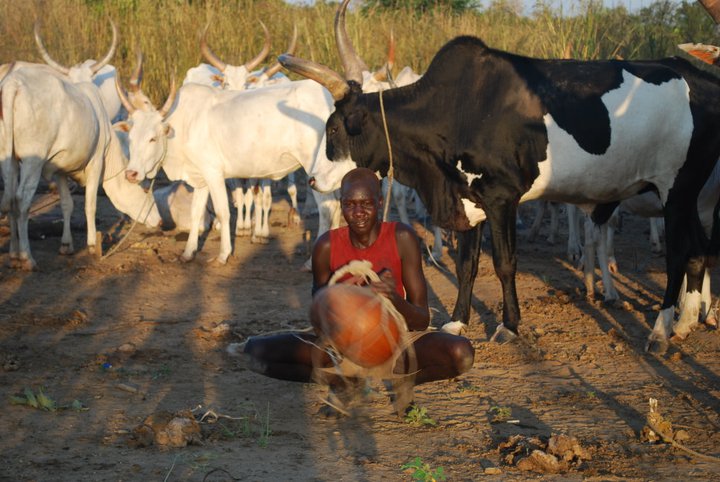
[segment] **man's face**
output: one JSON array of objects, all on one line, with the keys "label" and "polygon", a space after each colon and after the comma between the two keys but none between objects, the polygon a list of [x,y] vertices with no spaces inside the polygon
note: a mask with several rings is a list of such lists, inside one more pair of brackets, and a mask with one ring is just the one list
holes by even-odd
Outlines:
[{"label": "man's face", "polygon": [[343,216],[351,231],[357,234],[369,233],[377,223],[381,204],[377,189],[373,189],[367,182],[356,182],[343,187],[341,193],[341,207]]}]

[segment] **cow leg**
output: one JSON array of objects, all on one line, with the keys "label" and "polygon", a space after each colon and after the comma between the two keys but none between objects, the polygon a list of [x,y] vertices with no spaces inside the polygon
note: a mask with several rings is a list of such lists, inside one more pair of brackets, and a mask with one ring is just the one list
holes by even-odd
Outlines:
[{"label": "cow leg", "polygon": [[559,221],[558,204],[552,202],[548,202],[548,207],[550,214],[550,226],[548,235],[547,240],[549,244],[554,245],[559,231]]},{"label": "cow leg", "polygon": [[685,296],[681,306],[680,317],[674,327],[671,339],[674,341],[680,341],[685,339],[694,328],[698,326],[702,305],[702,300],[703,284],[705,272],[705,257],[691,257],[686,266]]},{"label": "cow leg", "polygon": [[450,323],[443,326],[441,330],[449,333],[460,334],[465,328],[469,321],[473,288],[478,269],[478,263],[481,250],[482,232],[484,223],[480,223],[468,231],[457,232],[456,274],[458,285],[458,294]]},{"label": "cow leg", "polygon": [[599,226],[598,260],[599,265],[601,268],[605,302],[613,302],[619,300],[619,295],[615,289],[614,282],[612,275],[613,271],[608,253],[613,248],[612,243],[612,237],[611,233],[615,231],[609,226],[609,222]]},{"label": "cow leg", "polygon": [[252,225],[252,215],[253,193],[248,180],[241,180],[240,183],[235,191],[235,196],[238,212],[236,227],[236,236],[245,237],[251,235]]},{"label": "cow leg", "polygon": [[597,248],[599,235],[599,227],[594,224],[587,215],[584,222],[585,242],[583,252],[581,259],[584,277],[584,282],[586,290],[586,297],[589,299],[594,299],[595,295],[594,277],[596,248]]},{"label": "cow leg", "polygon": [[252,243],[267,244],[269,236],[269,214],[272,204],[272,197],[270,180],[266,179],[260,179],[257,183],[254,189],[255,224],[251,240]]},{"label": "cow leg", "polygon": [[[341,212],[339,198],[339,189],[330,193],[321,193],[312,189],[312,193],[318,212],[318,230],[316,239],[329,230],[340,226],[340,222]],[[311,257],[303,264],[302,271],[311,271]]]},{"label": "cow leg", "polygon": [[660,232],[659,225],[661,218],[652,217],[649,218],[650,232],[651,252],[657,254],[662,254],[662,245],[660,239]]},{"label": "cow leg", "polygon": [[268,179],[264,179],[266,180],[261,181],[262,193],[261,192],[262,198],[263,218],[262,229],[261,234],[264,239],[264,243],[267,243],[270,236],[269,231],[269,217],[272,206],[272,198],[271,181]]},{"label": "cow leg", "polygon": [[[230,231],[230,211],[223,176],[214,176],[207,179],[207,185],[215,213],[216,219],[220,224],[220,251],[218,256],[213,260],[225,265],[232,251],[232,245]],[[191,210],[194,217],[196,207],[193,198],[193,205]],[[201,218],[194,218],[196,224]],[[207,202],[201,207],[205,207]],[[207,201],[207,193],[205,198]]]},{"label": "cow leg", "polygon": [[492,208],[487,211],[493,245],[493,262],[496,274],[501,282],[503,294],[503,321],[490,340],[501,343],[510,341],[517,336],[520,319],[520,313],[515,281],[517,265],[516,246],[516,224],[517,202],[513,200],[498,200],[491,201]]},{"label": "cow leg", "polygon": [[676,304],[678,299],[688,256],[685,236],[691,227],[680,218],[689,210],[685,209],[676,201],[668,199],[665,212],[666,236],[666,271],[667,277],[665,293],[659,314],[645,346],[645,351],[661,354],[667,351],[669,344],[668,340],[672,329]]},{"label": "cow leg", "polygon": [[288,226],[291,227],[298,226],[301,220],[298,209],[297,192],[297,186],[295,182],[295,172],[292,172],[287,175],[287,192],[290,198],[291,207],[288,214]]},{"label": "cow leg", "polygon": [[[619,273],[616,259],[614,255],[614,235],[616,231],[619,231],[618,226],[619,226],[620,212],[618,207],[613,213],[613,214],[605,225],[606,227],[606,233],[602,238],[606,243],[606,266],[610,273],[615,274]],[[603,277],[606,275],[603,272]]]},{"label": "cow leg", "polygon": [[441,228],[438,226],[433,226],[433,232],[434,236],[433,247],[431,253],[432,257],[437,261],[441,259],[443,254],[442,247],[443,247],[442,232]]},{"label": "cow leg", "polygon": [[541,228],[543,219],[548,202],[543,200],[535,200],[535,214],[534,218],[533,223],[530,228],[526,237],[528,242],[533,243],[535,240]]},{"label": "cow leg", "polygon": [[201,187],[195,186],[192,194],[191,211],[191,216],[190,229],[184,251],[181,256],[181,260],[187,262],[193,260],[198,247],[199,229],[200,221],[205,211],[207,204],[209,192],[208,185]]},{"label": "cow leg", "polygon": [[74,253],[73,240],[71,230],[71,217],[74,205],[72,197],[68,185],[66,176],[58,173],[54,177],[58,190],[63,218],[63,228],[59,253],[63,255],[69,255]]},{"label": "cow leg", "polygon": [[568,221],[568,238],[567,255],[568,259],[572,265],[577,266],[580,261],[582,253],[582,244],[580,240],[580,213],[578,208],[574,205],[570,204],[565,205],[567,211]]},{"label": "cow leg", "polygon": [[394,183],[392,193],[392,197],[398,212],[399,217],[401,222],[408,225],[411,225],[407,209],[407,193],[408,189],[404,186],[400,186]]},{"label": "cow leg", "polygon": [[20,170],[20,177],[15,196],[15,215],[17,222],[18,246],[18,255],[13,267],[28,271],[36,269],[37,265],[31,254],[28,233],[28,228],[29,210],[41,176],[42,170],[39,166],[33,165],[32,160],[25,159]]},{"label": "cow leg", "polygon": [[701,318],[704,323],[710,327],[717,328],[718,324],[715,309],[712,305],[712,299],[710,285],[711,283],[709,266],[706,265],[704,272],[701,300],[702,305]]},{"label": "cow leg", "polygon": [[94,253],[97,238],[96,221],[97,199],[97,194],[102,177],[104,161],[101,154],[96,154],[95,158],[90,161],[86,169],[85,202],[85,212],[87,227],[87,245],[89,253]]}]

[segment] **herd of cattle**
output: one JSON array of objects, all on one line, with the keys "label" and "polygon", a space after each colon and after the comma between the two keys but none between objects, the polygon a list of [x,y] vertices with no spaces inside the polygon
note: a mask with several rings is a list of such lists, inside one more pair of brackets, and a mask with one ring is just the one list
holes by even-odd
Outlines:
[{"label": "herd of cattle", "polygon": [[[667,283],[663,303],[645,349],[664,352],[671,335],[681,340],[700,322],[715,323],[711,308],[708,269],[720,246],[720,168],[715,163],[720,155],[720,77],[681,58],[641,61],[539,60],[492,49],[475,37],[458,37],[441,48],[422,77],[408,68],[392,79],[392,45],[387,66],[372,73],[356,53],[344,28],[348,0],[343,1],[335,17],[335,36],[345,75],[311,61],[295,57],[296,31],[287,50],[272,66],[255,71],[270,50],[268,30],[262,52],[242,66],[227,65],[211,51],[202,33],[201,50],[208,63],[189,70],[179,90],[172,79],[169,99],[158,109],[142,91],[142,55],[125,91],[111,62],[118,40],[114,24],[112,46],[102,60],[85,62],[69,68],[55,62],[44,47],[37,23],[34,36],[45,65],[18,61],[0,66],[0,158],[4,187],[0,210],[8,215],[11,229],[10,263],[14,268],[34,269],[27,231],[30,205],[41,177],[57,182],[64,222],[60,253],[73,253],[70,219],[72,205],[68,177],[85,186],[88,250],[94,250],[96,197],[101,185],[116,209],[152,227],[171,222],[190,231],[182,258],[190,261],[197,251],[199,232],[208,228],[207,205],[210,198],[222,243],[216,259],[224,264],[231,253],[229,187],[238,209],[237,234],[250,230],[258,237],[268,237],[269,181],[291,175],[301,167],[308,173],[320,215],[319,234],[340,222],[335,193],[344,174],[356,166],[369,167],[382,176],[394,172],[394,194],[413,188],[437,225],[435,248],[440,253],[440,228],[455,230],[458,244],[456,264],[459,294],[447,331],[462,329],[468,321],[484,223],[489,219],[493,262],[503,290],[503,319],[492,339],[501,342],[516,337],[521,315],[515,286],[517,210],[519,203],[535,199],[580,206],[593,222],[586,222],[585,268],[587,289],[592,293],[592,261],[597,247],[607,300],[617,298],[610,275],[608,222],[620,203],[640,199],[650,206],[645,215],[665,218]],[[139,183],[154,178],[161,169],[174,184],[154,191],[154,203]],[[280,72],[281,66],[308,79],[292,81]],[[250,204],[255,197],[255,229],[250,228]],[[568,208],[574,233],[577,210]],[[291,199],[296,209],[294,183],[289,181]],[[673,319],[681,292],[680,318]]]}]

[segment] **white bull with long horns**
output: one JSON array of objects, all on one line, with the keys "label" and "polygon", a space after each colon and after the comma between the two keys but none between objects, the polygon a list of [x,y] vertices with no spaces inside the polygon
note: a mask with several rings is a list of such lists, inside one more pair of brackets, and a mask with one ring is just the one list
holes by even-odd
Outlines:
[{"label": "white bull with long horns", "polygon": [[119,94],[129,112],[129,135],[131,160],[126,171],[126,178],[134,183],[156,175],[161,166],[171,180],[184,180],[194,188],[191,214],[193,221],[182,259],[191,260],[197,250],[200,218],[210,195],[220,225],[221,247],[216,260],[224,264],[231,253],[229,207],[224,180],[230,178],[260,178],[279,179],[301,167],[307,167],[314,158],[324,131],[324,124],[331,111],[332,99],[328,91],[315,82],[304,80],[271,86],[261,89],[237,92],[220,90],[197,84],[186,84],[170,95],[163,109],[147,111],[135,108],[119,87]]},{"label": "white bull with long horns", "polygon": [[131,185],[120,176],[125,164],[117,139],[114,135],[100,91],[91,79],[112,59],[117,43],[117,33],[113,23],[113,42],[108,54],[100,61],[92,63],[86,62],[73,68],[62,67],[51,59],[40,40],[38,24],[35,24],[35,35],[41,54],[49,65],[19,63],[9,68],[0,85],[0,160],[5,187],[0,210],[9,214],[11,228],[10,263],[14,268],[33,269],[37,266],[31,254],[27,231],[29,208],[41,176],[57,181],[64,221],[60,252],[67,255],[74,251],[70,227],[70,217],[73,205],[67,182],[68,176],[85,187],[85,210],[87,221],[87,247],[94,252],[96,237],[95,217],[97,190],[105,172],[104,187],[111,200],[120,210],[142,216],[148,224],[159,223],[159,214],[146,203],[147,212],[139,213],[147,195],[137,186]]}]

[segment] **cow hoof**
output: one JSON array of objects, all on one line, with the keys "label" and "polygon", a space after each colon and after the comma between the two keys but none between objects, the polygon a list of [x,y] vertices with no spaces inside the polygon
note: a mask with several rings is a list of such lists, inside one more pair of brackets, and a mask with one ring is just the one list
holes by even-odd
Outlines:
[{"label": "cow hoof", "polygon": [[446,323],[441,327],[439,331],[450,334],[455,335],[462,335],[465,331],[467,327],[465,323],[458,321],[452,321],[447,323]]},{"label": "cow hoof", "polygon": [[707,317],[704,322],[707,327],[715,329],[718,329],[718,322],[716,318],[714,317]]},{"label": "cow hoof", "polygon": [[250,236],[251,232],[249,229],[240,229],[236,230],[236,236],[241,237],[246,237]]},{"label": "cow hoof", "polygon": [[268,237],[260,236],[253,236],[251,239],[251,243],[254,244],[260,244],[264,245],[269,244],[269,239]]},{"label": "cow hoof", "polygon": [[495,332],[490,339],[491,342],[495,342],[499,344],[505,344],[514,341],[518,335],[512,331],[508,329],[502,324],[499,324]]},{"label": "cow hoof", "polygon": [[226,265],[229,257],[229,255],[220,255],[214,258],[213,258],[208,261],[208,264],[213,264]]},{"label": "cow hoof", "polygon": [[311,272],[312,270],[312,258],[310,258],[301,266],[300,271],[303,272]]},{"label": "cow hoof", "polygon": [[184,263],[188,263],[194,260],[194,253],[189,255],[188,255],[184,253],[180,256],[180,260]]},{"label": "cow hoof", "polygon": [[30,259],[19,259],[16,268],[20,270],[29,272],[37,270],[37,265],[34,260]]},{"label": "cow hoof", "polygon": [[61,244],[60,248],[59,249],[59,254],[64,255],[70,255],[74,254],[74,250],[72,245],[68,244]]},{"label": "cow hoof", "polygon": [[683,342],[687,337],[689,333],[684,334],[678,333],[673,333],[670,337],[670,341],[677,343]]},{"label": "cow hoof", "polygon": [[647,342],[645,349],[646,352],[658,355],[664,355],[668,350],[669,344],[668,340],[664,339],[652,339]]}]

